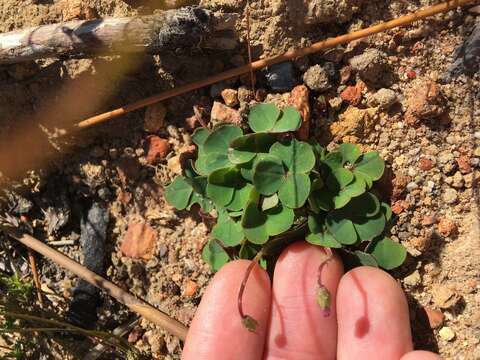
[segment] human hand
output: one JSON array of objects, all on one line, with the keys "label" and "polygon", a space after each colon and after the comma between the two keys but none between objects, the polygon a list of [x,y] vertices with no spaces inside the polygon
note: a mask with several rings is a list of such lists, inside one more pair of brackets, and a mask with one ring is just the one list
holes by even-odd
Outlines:
[{"label": "human hand", "polygon": [[[337,256],[325,263],[328,256],[320,247],[298,242],[288,247],[282,254],[276,264],[272,287],[266,272],[257,265],[250,274],[243,297],[243,310],[259,322],[255,333],[248,331],[242,324],[237,308],[238,290],[250,261],[238,260],[225,265],[214,277],[203,297],[189,331],[183,351],[182,360],[275,359],[292,359],[296,360],[325,359],[439,360],[440,356],[424,351],[413,351],[407,302],[403,291],[393,278],[384,271],[371,267],[359,267],[344,274],[341,260]],[[332,297],[331,314],[326,318],[316,301],[318,270],[323,263],[321,278]]]}]

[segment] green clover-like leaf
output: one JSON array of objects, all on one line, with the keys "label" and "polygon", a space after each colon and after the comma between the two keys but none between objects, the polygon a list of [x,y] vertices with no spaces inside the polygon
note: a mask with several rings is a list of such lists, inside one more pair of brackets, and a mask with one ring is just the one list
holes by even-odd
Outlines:
[{"label": "green clover-like leaf", "polygon": [[233,125],[222,125],[209,134],[204,141],[203,146],[203,150],[205,154],[209,155],[215,153],[224,154],[226,157],[228,149],[231,142],[243,134],[242,130],[238,127]]},{"label": "green clover-like leaf", "polygon": [[343,164],[347,163],[347,162],[353,165],[361,155],[362,153],[360,149],[357,145],[353,144],[345,143],[343,144],[339,145],[338,150],[342,156],[342,160]]},{"label": "green clover-like leaf", "polygon": [[290,138],[272,145],[270,149],[270,153],[282,161],[290,172],[297,173],[306,173],[312,170],[315,164],[315,156],[312,147],[308,143],[299,141],[294,138]]},{"label": "green clover-like leaf", "polygon": [[328,211],[336,207],[335,206],[334,200],[335,194],[327,188],[325,187],[324,187],[314,191],[313,190],[310,196],[311,201],[314,203],[317,208],[326,211]]},{"label": "green clover-like leaf", "polygon": [[329,174],[326,180],[326,184],[329,189],[335,192],[342,190],[354,180],[354,176],[352,172],[346,169],[340,167],[332,170]]},{"label": "green clover-like leaf", "polygon": [[253,196],[252,191],[255,191],[253,185],[247,183],[242,186],[243,187],[237,188],[235,188],[234,192],[233,197],[230,203],[226,205],[226,209],[233,211],[238,211],[243,210],[246,204],[251,198]]},{"label": "green clover-like leaf", "polygon": [[205,245],[202,251],[202,259],[211,266],[213,271],[217,271],[225,264],[230,260],[230,258],[223,248],[217,243],[217,241],[212,239]]},{"label": "green clover-like leaf", "polygon": [[166,187],[165,196],[168,203],[176,208],[176,209],[181,210],[185,209],[188,205],[193,192],[192,186],[187,182],[183,176],[177,176],[171,184]]},{"label": "green clover-like leaf", "polygon": [[308,216],[308,226],[310,231],[314,234],[323,233],[325,230],[325,216],[322,212],[321,214],[311,215]]},{"label": "green clover-like leaf", "polygon": [[260,194],[267,195],[271,195],[279,190],[280,186],[285,182],[285,171],[281,160],[276,157],[269,155],[257,162],[254,168],[253,173],[253,182],[255,187]]},{"label": "green clover-like leaf", "polygon": [[246,206],[242,217],[241,222],[245,236],[249,241],[255,244],[263,244],[267,241],[269,237],[266,226],[267,216],[257,209],[257,202],[249,201]]},{"label": "green clover-like leaf", "polygon": [[274,104],[266,103],[268,104],[258,104],[251,108],[249,115],[249,125],[252,130],[257,133],[264,132],[279,133],[298,130],[301,125],[301,117],[299,112],[293,107],[289,106],[280,111],[278,107]]},{"label": "green clover-like leaf", "polygon": [[370,249],[373,256],[377,262],[379,266],[387,270],[393,269],[401,265],[405,261],[407,253],[405,248],[400,244],[394,241],[387,237],[386,237],[378,241],[375,241]]},{"label": "green clover-like leaf", "polygon": [[239,245],[244,238],[243,230],[240,223],[229,218],[221,222],[218,222],[212,229],[212,236],[217,239],[221,241],[224,245],[230,247]]},{"label": "green clover-like leaf", "polygon": [[390,220],[392,216],[392,211],[389,205],[385,203],[381,203],[381,209],[385,217],[387,222],[390,221]]},{"label": "green clover-like leaf", "polygon": [[294,211],[291,209],[280,204],[273,208],[269,209],[264,212],[267,217],[266,222],[266,227],[268,235],[273,236],[280,234],[288,230],[292,226],[294,219]]},{"label": "green clover-like leaf", "polygon": [[192,141],[200,148],[202,147],[206,139],[210,133],[210,132],[208,129],[204,128],[199,128],[195,130],[195,131],[192,135]]},{"label": "green clover-like leaf", "polygon": [[262,211],[265,211],[275,207],[279,202],[278,196],[275,192],[274,194],[263,198],[262,201]]},{"label": "green clover-like leaf", "polygon": [[264,104],[258,104],[252,107],[249,114],[248,119],[249,125],[251,129],[255,132],[266,132],[272,129],[280,115],[280,111],[278,107],[274,104],[268,103]]},{"label": "green clover-like leaf", "polygon": [[359,159],[355,166],[354,172],[361,175],[365,178],[375,181],[380,179],[384,172],[385,164],[383,160],[378,153],[373,151],[374,152],[369,152],[362,155]]},{"label": "green clover-like leaf", "polygon": [[297,130],[300,128],[302,120],[299,112],[293,107],[290,106],[285,108],[281,111],[281,115],[273,127],[269,132],[278,133],[293,131]]},{"label": "green clover-like leaf", "polygon": [[248,241],[244,241],[239,251],[239,258],[242,259],[246,259],[250,260],[254,258],[257,253],[261,250],[262,246],[258,244],[254,244]]},{"label": "green clover-like leaf", "polygon": [[257,153],[268,153],[271,146],[275,141],[275,139],[272,135],[265,133],[255,133],[242,136],[232,141],[229,148],[228,153],[229,160],[234,164],[242,164],[247,163],[253,159],[254,159]]},{"label": "green clover-like leaf", "polygon": [[386,222],[385,217],[382,212],[378,212],[374,217],[368,218],[356,218],[352,219],[356,231],[361,241],[369,241],[378,236],[382,233],[385,227]]},{"label": "green clover-like leaf", "polygon": [[341,209],[342,213],[347,217],[372,217],[378,214],[380,207],[380,203],[377,197],[373,193],[367,192],[357,197],[352,198],[350,202],[345,207]]},{"label": "green clover-like leaf", "polygon": [[278,195],[280,200],[282,204],[290,208],[297,208],[302,207],[305,203],[310,193],[311,183],[308,175],[301,173],[289,173],[280,187],[278,191]]},{"label": "green clover-like leaf", "polygon": [[359,266],[367,266],[378,267],[377,261],[375,259],[371,254],[357,250],[353,252],[346,252],[342,254],[342,258],[347,268],[351,268]]},{"label": "green clover-like leaf", "polygon": [[211,173],[208,178],[208,182],[206,190],[208,197],[212,199],[217,205],[221,206],[225,206],[232,201],[235,189],[238,186],[239,170],[235,168],[222,168],[224,169],[219,169]]},{"label": "green clover-like leaf", "polygon": [[327,232],[323,232],[325,233],[319,233],[315,234],[311,233],[306,236],[306,241],[314,245],[317,245],[325,247],[334,248],[341,248],[342,244],[337,241],[332,235]]},{"label": "green clover-like leaf", "polygon": [[330,213],[326,218],[326,226],[331,235],[341,244],[350,245],[357,243],[357,234],[354,225],[351,220],[344,218],[337,213]]},{"label": "green clover-like leaf", "polygon": [[332,170],[343,167],[343,158],[341,153],[336,151],[335,152],[331,152],[326,155],[322,161],[322,163],[323,163]]}]

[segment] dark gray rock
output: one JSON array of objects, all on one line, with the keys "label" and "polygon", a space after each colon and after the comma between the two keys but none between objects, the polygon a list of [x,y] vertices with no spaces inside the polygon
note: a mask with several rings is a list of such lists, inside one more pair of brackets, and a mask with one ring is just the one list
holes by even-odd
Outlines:
[{"label": "dark gray rock", "polygon": [[[109,215],[108,210],[98,203],[93,204],[81,222],[81,232],[80,241],[84,258],[83,265],[90,270],[100,275],[105,272],[106,236],[109,219]],[[97,310],[100,300],[100,294],[97,288],[81,279],[73,291],[73,296],[67,316],[67,320],[71,323],[77,326],[89,329],[93,329],[97,320]]]},{"label": "dark gray rock", "polygon": [[283,62],[278,64],[273,65],[268,68],[265,75],[268,84],[272,91],[282,92],[286,91],[290,91],[294,86],[298,84],[298,80],[296,77],[295,70],[292,62]]},{"label": "dark gray rock", "polygon": [[454,57],[454,61],[444,75],[442,80],[445,82],[450,82],[461,74],[472,75],[476,73],[480,75],[480,19],[474,27],[472,32],[460,47],[455,50],[453,57]]}]

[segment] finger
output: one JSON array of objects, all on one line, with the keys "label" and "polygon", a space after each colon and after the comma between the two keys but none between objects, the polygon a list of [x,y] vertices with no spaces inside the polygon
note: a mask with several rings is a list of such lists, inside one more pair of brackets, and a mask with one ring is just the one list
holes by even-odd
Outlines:
[{"label": "finger", "polygon": [[265,342],[266,330],[269,315],[271,294],[270,282],[267,273],[257,265],[253,269],[248,279],[243,296],[243,311],[259,322],[255,333],[249,331],[242,325],[237,306],[237,298],[240,286],[250,261],[240,260],[226,264],[214,277],[207,289],[198,308],[189,330],[181,358],[185,360],[246,359],[261,359]]},{"label": "finger", "polygon": [[[325,262],[329,257],[324,250],[317,246],[310,245],[303,242],[298,242],[288,247],[282,254],[277,262],[274,273],[272,293],[272,306],[271,310],[269,332],[267,336],[266,359],[294,359],[298,360],[311,359],[335,359],[337,330],[336,319],[335,302],[337,285],[343,273],[343,267],[341,261],[335,256],[329,261]],[[320,274],[322,282],[330,291],[332,298],[331,314],[326,318],[316,300],[316,292],[318,288],[319,267],[323,264]]]},{"label": "finger", "polygon": [[401,360],[442,360],[442,358],[438,355],[431,352],[425,351],[413,351],[408,353],[401,358]]},{"label": "finger", "polygon": [[400,359],[403,355],[412,350],[412,344],[407,301],[401,288],[392,277],[382,270],[371,267],[359,267],[348,272],[341,280],[338,288],[337,301],[338,333],[338,349],[337,356],[339,360],[352,358],[352,353],[358,359]]}]

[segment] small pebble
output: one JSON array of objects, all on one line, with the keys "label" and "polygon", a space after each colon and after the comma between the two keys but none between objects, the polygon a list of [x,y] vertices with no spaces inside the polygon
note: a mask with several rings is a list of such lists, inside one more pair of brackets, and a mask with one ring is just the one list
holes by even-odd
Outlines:
[{"label": "small pebble", "polygon": [[405,286],[412,287],[416,287],[421,284],[422,279],[418,270],[415,270],[414,272],[403,279],[403,284],[404,282]]},{"label": "small pebble", "polygon": [[440,328],[439,334],[440,338],[445,341],[450,341],[454,339],[455,338],[455,334],[453,330],[449,327],[445,327],[447,326]]},{"label": "small pebble", "polygon": [[458,199],[458,195],[456,190],[452,188],[447,188],[449,189],[446,189],[443,195],[443,200],[444,200],[446,204],[452,204],[456,203]]}]

